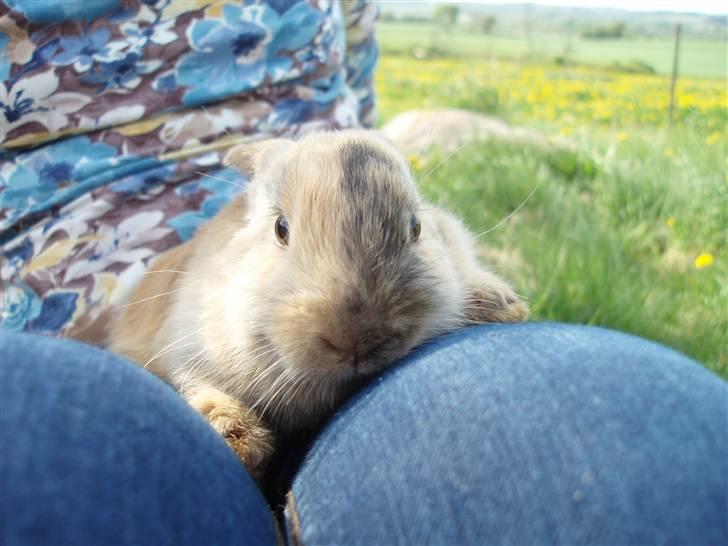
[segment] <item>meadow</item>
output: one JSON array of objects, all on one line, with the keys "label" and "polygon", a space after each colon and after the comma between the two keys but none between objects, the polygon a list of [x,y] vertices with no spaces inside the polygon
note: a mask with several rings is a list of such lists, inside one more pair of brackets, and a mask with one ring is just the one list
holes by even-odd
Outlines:
[{"label": "meadow", "polygon": [[[384,55],[408,53],[417,48],[429,48],[442,50],[453,56],[485,59],[492,57],[503,59],[515,59],[527,56],[541,60],[552,60],[560,56],[572,62],[608,66],[618,63],[628,66],[635,61],[648,65],[659,74],[669,74],[672,69],[673,42],[662,38],[628,38],[616,40],[589,40],[581,38],[576,32],[571,35],[543,33],[535,33],[529,40],[521,35],[502,33],[486,34],[475,28],[443,27],[434,23],[386,22],[378,24],[378,36]],[[682,40],[679,58],[679,73],[688,76],[724,79],[726,75],[727,50],[725,44],[715,40],[704,40],[687,37]]]},{"label": "meadow", "polygon": [[499,117],[513,125],[539,129],[547,146],[491,140],[470,144],[449,159],[443,152],[409,158],[426,196],[461,215],[476,233],[485,232],[523,205],[508,221],[479,239],[484,258],[514,282],[518,291],[530,301],[533,318],[606,326],[654,339],[689,355],[728,379],[728,257],[726,253],[728,178],[726,174],[726,80],[681,76],[677,89],[677,107],[673,129],[668,128],[669,80],[666,76],[628,73],[593,65],[558,65],[544,58],[518,61],[455,51],[439,56],[418,58],[391,45],[386,29],[379,34],[383,53],[377,71],[378,112],[382,123],[401,111],[416,108],[459,107]]}]

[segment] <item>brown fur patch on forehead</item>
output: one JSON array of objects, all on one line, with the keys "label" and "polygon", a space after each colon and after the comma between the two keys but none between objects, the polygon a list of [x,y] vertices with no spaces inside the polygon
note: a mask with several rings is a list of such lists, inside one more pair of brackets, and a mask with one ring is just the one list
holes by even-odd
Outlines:
[{"label": "brown fur patch on forehead", "polygon": [[323,256],[328,261],[341,261],[348,264],[350,275],[367,272],[370,278],[372,269],[391,269],[404,265],[399,263],[410,243],[409,220],[419,203],[415,188],[404,162],[397,154],[396,150],[379,137],[360,131],[344,131],[337,133],[312,135],[299,142],[295,153],[289,157],[281,170],[281,184],[277,204],[292,223],[292,237],[297,239],[296,244],[306,255],[305,260]]},{"label": "brown fur patch on forehead", "polygon": [[380,244],[366,246],[377,248],[383,258],[390,259],[401,252],[402,248],[407,241],[407,219],[415,205],[408,180],[399,161],[381,145],[361,140],[354,140],[343,143],[339,150],[339,158],[341,166],[341,177],[339,184],[342,194],[342,198],[347,200],[346,214],[342,216],[342,232],[350,234],[350,239]]},{"label": "brown fur patch on forehead", "polygon": [[401,167],[395,159],[381,147],[362,140],[344,142],[339,151],[343,175],[341,182],[341,187],[344,192],[352,196],[365,196],[372,186],[401,174]]}]

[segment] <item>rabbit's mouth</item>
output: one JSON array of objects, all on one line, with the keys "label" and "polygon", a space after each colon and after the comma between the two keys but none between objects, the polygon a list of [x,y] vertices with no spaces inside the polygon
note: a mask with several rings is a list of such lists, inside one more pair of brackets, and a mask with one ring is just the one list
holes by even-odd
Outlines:
[{"label": "rabbit's mouth", "polygon": [[365,380],[387,369],[409,353],[413,347],[409,345],[404,346],[400,341],[391,341],[385,342],[362,353],[355,353],[342,356],[338,363],[342,370],[342,374],[358,379]]}]

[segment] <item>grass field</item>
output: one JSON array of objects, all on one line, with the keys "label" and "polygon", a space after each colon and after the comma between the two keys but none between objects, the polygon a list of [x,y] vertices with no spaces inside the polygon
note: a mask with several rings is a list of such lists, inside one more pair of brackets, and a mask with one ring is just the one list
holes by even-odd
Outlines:
[{"label": "grass field", "polygon": [[[570,37],[535,33],[530,41],[521,36],[487,35],[475,29],[446,28],[430,23],[381,22],[378,27],[378,35],[384,54],[408,54],[417,48],[434,47],[450,55],[484,59],[491,57],[518,59],[528,56],[541,61],[552,61],[557,57],[565,55],[567,44],[571,43],[570,50],[566,57],[573,62],[607,65],[617,62],[625,65],[637,60],[650,65],[658,74],[668,74],[672,71],[673,43],[668,39],[583,40],[577,35]],[[681,42],[681,51],[679,59],[679,73],[687,76],[704,77],[725,81],[727,68],[727,51],[725,42],[705,40],[686,39]]]},{"label": "grass field", "polygon": [[[507,223],[482,238],[484,256],[515,283],[519,291],[530,300],[534,318],[602,325],[638,334],[681,350],[728,379],[728,257],[727,251],[728,179],[726,175],[726,83],[711,79],[683,78],[678,89],[679,106],[673,131],[667,131],[668,78],[620,73],[602,68],[507,61],[470,55],[419,60],[407,55],[383,54],[376,81],[381,121],[410,108],[454,106],[497,115],[514,124],[539,128],[548,140],[569,141],[569,147],[549,151],[541,147],[492,141],[474,143],[443,164],[420,183],[426,196],[460,214],[477,233],[487,230],[516,209],[536,187],[532,197]],[[411,157],[412,166],[421,178],[444,159],[436,154],[426,158]],[[386,30],[379,34],[383,52],[394,51]]]}]

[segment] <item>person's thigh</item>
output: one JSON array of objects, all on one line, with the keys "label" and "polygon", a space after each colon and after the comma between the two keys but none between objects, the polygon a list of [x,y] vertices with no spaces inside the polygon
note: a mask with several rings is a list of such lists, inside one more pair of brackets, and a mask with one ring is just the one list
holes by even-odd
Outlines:
[{"label": "person's thigh", "polygon": [[314,444],[293,483],[286,510],[287,534],[295,545],[416,544],[420,545],[531,544],[728,544],[726,495],[728,490],[727,387],[722,380],[680,354],[638,338],[601,329],[552,324],[488,325],[468,330],[430,344],[372,384],[333,420]]},{"label": "person's thigh", "polygon": [[0,429],[2,436],[2,458],[0,462],[0,522],[3,546],[72,545],[268,545],[276,543],[272,516],[252,479],[225,443],[172,389],[146,371],[107,352],[70,341],[0,330]]}]

